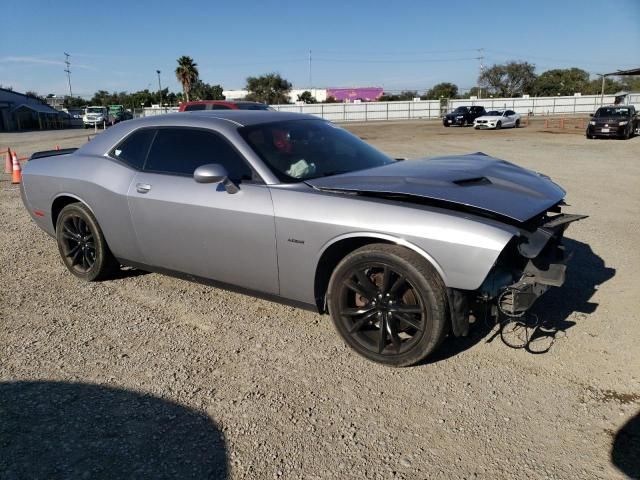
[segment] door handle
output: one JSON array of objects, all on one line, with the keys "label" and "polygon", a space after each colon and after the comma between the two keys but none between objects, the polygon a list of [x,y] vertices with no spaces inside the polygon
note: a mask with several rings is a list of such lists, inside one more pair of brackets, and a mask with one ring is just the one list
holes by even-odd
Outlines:
[{"label": "door handle", "polygon": [[150,184],[138,183],[136,186],[136,188],[137,192],[142,193],[147,193],[151,190],[151,186]]}]

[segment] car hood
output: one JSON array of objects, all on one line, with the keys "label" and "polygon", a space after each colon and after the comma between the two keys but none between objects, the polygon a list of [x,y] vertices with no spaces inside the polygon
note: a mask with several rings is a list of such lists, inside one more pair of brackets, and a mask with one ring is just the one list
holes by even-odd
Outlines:
[{"label": "car hood", "polygon": [[630,118],[626,117],[593,117],[592,119],[596,121],[597,124],[609,124],[618,125],[619,122],[624,121],[630,121]]},{"label": "car hood", "polygon": [[487,212],[509,218],[518,222],[524,222],[554,206],[564,198],[565,191],[545,176],[503,160],[497,159],[481,153],[467,155],[440,157],[398,162],[379,167],[309,180],[305,183],[320,190],[366,193],[379,195],[419,197]]},{"label": "car hood", "polygon": [[484,115],[477,118],[475,119],[478,120],[498,120],[504,117],[500,116],[494,116]]}]

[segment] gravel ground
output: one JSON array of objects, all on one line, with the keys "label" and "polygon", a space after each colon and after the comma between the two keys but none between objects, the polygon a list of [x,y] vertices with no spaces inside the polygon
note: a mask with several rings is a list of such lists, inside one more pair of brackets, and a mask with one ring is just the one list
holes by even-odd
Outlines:
[{"label": "gravel ground", "polygon": [[[570,246],[576,251],[565,287],[548,293],[534,309],[544,324],[529,351],[508,348],[493,329],[477,324],[469,338],[447,340],[437,355],[418,367],[395,370],[365,361],[342,344],[328,317],[155,274],[126,270],[118,279],[92,284],[80,283],[63,269],[54,241],[35,226],[22,206],[17,189],[5,174],[0,184],[0,428],[0,478],[355,478],[487,478],[640,478],[640,332],[638,322],[640,256],[636,234],[640,229],[640,139],[588,141],[579,129],[545,131],[541,122],[520,130],[484,131],[443,127],[436,122],[399,122],[349,125],[349,129],[390,154],[409,157],[481,151],[548,174],[567,189],[568,211],[591,216],[569,228]],[[9,146],[24,156],[41,149],[76,146],[87,140],[85,130],[0,134],[0,149]]]}]

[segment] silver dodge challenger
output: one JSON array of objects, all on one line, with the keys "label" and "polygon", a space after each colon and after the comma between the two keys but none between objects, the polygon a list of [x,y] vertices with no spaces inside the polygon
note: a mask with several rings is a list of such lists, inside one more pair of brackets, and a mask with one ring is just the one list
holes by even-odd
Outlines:
[{"label": "silver dodge challenger", "polygon": [[171,114],[119,123],[79,148],[35,153],[23,169],[22,201],[35,222],[56,240],[63,263],[73,275],[87,282],[106,278],[123,265],[182,277],[330,314],[338,332],[352,349],[370,360],[394,366],[412,366],[433,352],[447,335],[467,336],[471,320],[481,312],[512,317],[523,315],[548,288],[563,285],[568,255],[561,243],[567,225],[585,216],[561,213],[565,191],[546,176],[480,153],[408,161],[389,157],[338,126],[312,116],[279,112],[245,111],[214,111]]}]

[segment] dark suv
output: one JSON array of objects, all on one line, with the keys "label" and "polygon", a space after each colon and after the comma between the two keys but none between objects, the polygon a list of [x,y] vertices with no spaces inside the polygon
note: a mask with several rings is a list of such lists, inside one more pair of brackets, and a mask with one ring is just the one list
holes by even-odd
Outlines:
[{"label": "dark suv", "polygon": [[446,128],[452,125],[458,125],[462,126],[467,125],[472,125],[475,119],[486,114],[484,107],[480,106],[461,106],[456,108],[453,112],[446,114],[443,118],[443,124]]},{"label": "dark suv", "polygon": [[586,137],[590,139],[601,136],[606,137],[615,137],[628,139],[632,137],[638,127],[639,121],[637,112],[634,106],[622,105],[610,106],[601,107],[593,114],[586,131]]}]

